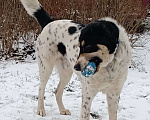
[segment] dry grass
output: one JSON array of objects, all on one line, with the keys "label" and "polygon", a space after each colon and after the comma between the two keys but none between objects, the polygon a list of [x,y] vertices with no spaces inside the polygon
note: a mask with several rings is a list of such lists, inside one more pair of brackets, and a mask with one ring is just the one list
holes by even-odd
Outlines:
[{"label": "dry grass", "polygon": [[[72,19],[75,21],[86,24],[90,22],[94,21],[102,17],[106,17],[108,16],[114,18],[127,29],[128,33],[135,33],[136,30],[140,23],[145,17],[147,13],[145,12],[146,10],[142,11],[141,1],[137,0],[84,0],[51,0],[51,2],[48,1],[50,0],[39,0],[40,2],[46,10],[53,18],[58,19]],[[22,5],[21,5],[19,0],[0,0],[0,5],[2,9],[1,11],[0,9],[0,37],[2,37],[1,44],[0,52],[3,53],[11,55],[12,51],[13,51],[12,47],[13,41],[18,41],[19,38],[23,35],[33,30],[35,34],[38,34],[41,30],[40,26],[38,25],[36,21],[27,14]]]}]

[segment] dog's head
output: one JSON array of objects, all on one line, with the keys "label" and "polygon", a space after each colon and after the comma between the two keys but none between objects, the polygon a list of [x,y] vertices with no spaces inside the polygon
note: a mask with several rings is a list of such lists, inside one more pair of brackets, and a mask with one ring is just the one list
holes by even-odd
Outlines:
[{"label": "dog's head", "polygon": [[94,62],[96,65],[96,72],[100,70],[102,67],[106,67],[112,60],[114,58],[114,54],[118,45],[119,41],[119,30],[117,26],[112,22],[102,20],[88,24],[85,28],[82,29],[81,34],[79,39],[79,43],[80,51],[79,57],[75,66],[74,65],[74,69],[78,71],[82,71],[89,62]]}]

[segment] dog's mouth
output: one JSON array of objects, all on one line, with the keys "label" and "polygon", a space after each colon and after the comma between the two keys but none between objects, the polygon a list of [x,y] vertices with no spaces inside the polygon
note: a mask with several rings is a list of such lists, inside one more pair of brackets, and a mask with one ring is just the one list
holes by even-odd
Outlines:
[{"label": "dog's mouth", "polygon": [[96,69],[95,74],[98,70],[99,66],[102,61],[99,57],[95,56],[97,57],[93,57],[88,61],[91,62],[95,63],[96,67]]},{"label": "dog's mouth", "polygon": [[89,61],[88,64],[84,67],[86,68],[81,68],[81,66],[78,62],[74,67],[74,69],[77,71],[81,71],[82,75],[84,76],[89,75],[87,76],[93,75],[97,72],[101,62],[103,61],[98,57],[96,56],[97,57],[93,57],[88,60]]},{"label": "dog's mouth", "polygon": [[92,57],[92,59],[90,59],[88,64],[87,64],[83,70],[81,70],[81,74],[85,77],[90,77],[90,76],[95,74],[97,72],[99,67],[98,68],[99,64],[103,61],[98,57]]}]

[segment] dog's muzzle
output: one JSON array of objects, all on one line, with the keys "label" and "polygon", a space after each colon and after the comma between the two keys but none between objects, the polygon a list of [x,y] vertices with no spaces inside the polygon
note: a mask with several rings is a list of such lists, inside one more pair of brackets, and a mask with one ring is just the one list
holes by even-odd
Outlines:
[{"label": "dog's muzzle", "polygon": [[[91,62],[95,63],[96,67],[97,68],[102,61],[99,57],[93,57],[89,60],[89,64]],[[82,71],[81,68],[81,67],[80,63],[77,63],[74,67],[75,70],[78,71]]]},{"label": "dog's muzzle", "polygon": [[77,63],[74,67],[75,70],[77,71],[81,71],[81,67],[79,63]]}]

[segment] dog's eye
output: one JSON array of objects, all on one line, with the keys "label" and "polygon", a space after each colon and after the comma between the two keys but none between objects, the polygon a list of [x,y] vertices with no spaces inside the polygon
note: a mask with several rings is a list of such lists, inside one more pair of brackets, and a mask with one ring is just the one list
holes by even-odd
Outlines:
[{"label": "dog's eye", "polygon": [[97,52],[99,48],[98,49],[97,45],[86,45],[88,46],[84,46],[82,49],[83,51],[81,52],[85,53],[88,53]]},{"label": "dog's eye", "polygon": [[84,47],[83,50],[83,51],[87,53],[91,52],[92,48],[92,45],[88,45]]}]

